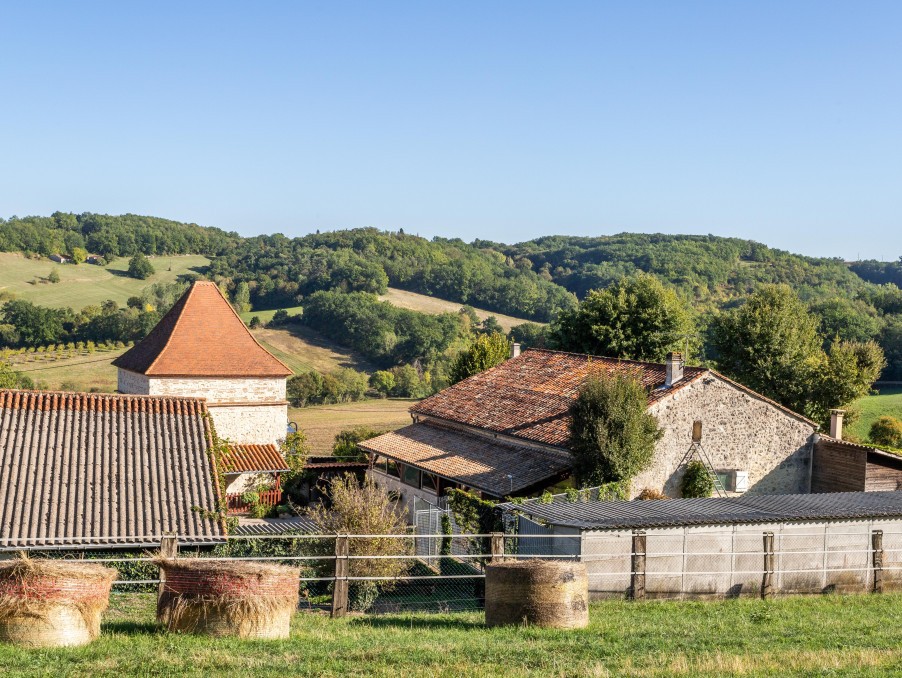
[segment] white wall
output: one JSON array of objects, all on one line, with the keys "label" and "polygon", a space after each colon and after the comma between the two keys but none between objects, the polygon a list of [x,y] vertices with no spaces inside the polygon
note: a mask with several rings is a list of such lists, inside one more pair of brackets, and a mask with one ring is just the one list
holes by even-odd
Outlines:
[{"label": "white wall", "polygon": [[286,437],[287,417],[287,405],[282,404],[266,405],[244,405],[236,406],[207,403],[218,438],[234,443],[249,444],[277,444]]}]

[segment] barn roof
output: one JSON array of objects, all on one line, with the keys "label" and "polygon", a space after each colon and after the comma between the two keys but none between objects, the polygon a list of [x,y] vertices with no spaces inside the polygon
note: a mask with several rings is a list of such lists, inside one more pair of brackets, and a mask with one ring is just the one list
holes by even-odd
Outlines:
[{"label": "barn roof", "polygon": [[211,433],[205,401],[186,398],[0,390],[0,549],[44,547],[63,548],[84,545],[119,547],[157,545],[165,532],[179,535],[181,543],[207,543],[223,541],[223,526],[193,508],[214,511],[217,507],[216,473],[208,454]]},{"label": "barn roof", "polygon": [[415,466],[439,476],[456,481],[498,497],[506,496],[567,472],[573,464],[569,454],[551,450],[542,450],[492,439],[428,423],[411,425],[357,444],[364,450]]},{"label": "barn roof", "polygon": [[524,505],[504,504],[503,508],[520,512],[549,524],[573,527],[589,530],[636,529],[707,525],[719,525],[875,518],[902,517],[902,492],[844,492],[838,493],[781,495],[749,495],[737,498],[714,498],[618,501],[556,501],[546,504],[531,502]]},{"label": "barn roof", "polygon": [[196,281],[142,341],[112,362],[117,367],[149,376],[168,377],[285,377],[292,374],[291,370],[258,343],[214,282]]},{"label": "barn roof", "polygon": [[468,378],[412,406],[410,412],[414,415],[423,415],[558,447],[568,447],[570,419],[569,411],[581,387],[588,378],[614,374],[627,374],[635,377],[646,390],[649,407],[707,375],[713,375],[734,387],[816,428],[816,424],[745,387],[705,368],[685,366],[682,378],[669,387],[665,387],[666,365],[546,350],[532,349],[493,368]]}]

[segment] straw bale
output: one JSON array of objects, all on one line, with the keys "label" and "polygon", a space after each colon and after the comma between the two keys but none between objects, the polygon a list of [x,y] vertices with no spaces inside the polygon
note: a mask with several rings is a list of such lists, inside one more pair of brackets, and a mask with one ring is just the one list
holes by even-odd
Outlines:
[{"label": "straw bale", "polygon": [[111,584],[119,576],[115,569],[81,561],[37,560],[26,558],[0,563],[0,640],[30,647],[49,647],[83,645],[99,637],[102,612],[108,607]]},{"label": "straw bale", "polygon": [[291,618],[298,606],[300,569],[294,567],[250,562],[207,561],[200,559],[161,559],[157,561],[165,577],[158,602],[157,617],[169,630],[215,636],[231,636],[272,639],[288,637]]},{"label": "straw bale", "polygon": [[486,566],[486,625],[491,626],[521,624],[564,629],[583,628],[588,625],[588,580],[584,563],[537,559],[524,561],[503,561],[491,563]]}]

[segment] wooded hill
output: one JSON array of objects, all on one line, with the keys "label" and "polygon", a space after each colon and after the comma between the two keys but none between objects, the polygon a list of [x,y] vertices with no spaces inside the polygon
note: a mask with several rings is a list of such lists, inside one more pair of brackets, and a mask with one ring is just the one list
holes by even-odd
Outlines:
[{"label": "wooded hill", "polygon": [[636,271],[652,272],[704,317],[736,304],[763,283],[788,283],[822,320],[822,334],[856,340],[875,339],[882,345],[890,365],[883,378],[902,379],[902,274],[902,263],[858,262],[850,265],[838,259],[808,257],[777,250],[751,240],[705,236],[624,234],[596,237],[550,236],[512,245],[480,240],[468,244],[458,239],[425,239],[403,233],[363,229],[318,233],[296,238],[274,235],[247,238],[218,229],[135,215],[120,216],[56,213],[49,217],[15,217],[0,221],[0,251],[21,251],[45,255],[70,252],[77,247],[108,258],[147,254],[202,254],[212,258],[208,275],[235,291],[244,282],[254,310],[296,306],[317,291],[384,293],[389,286],[542,322],[552,321],[561,309],[570,308],[591,289],[600,288]]}]

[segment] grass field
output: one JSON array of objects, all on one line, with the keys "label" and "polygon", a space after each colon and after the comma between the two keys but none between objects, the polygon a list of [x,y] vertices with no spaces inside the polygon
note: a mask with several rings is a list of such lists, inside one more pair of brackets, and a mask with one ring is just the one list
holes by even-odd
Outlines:
[{"label": "grass field", "polygon": [[342,367],[348,367],[362,371],[372,372],[376,369],[373,365],[348,350],[331,341],[309,328],[298,324],[290,324],[285,327],[272,329],[266,328],[252,331],[256,339],[268,350],[281,360],[296,373],[316,370],[324,373]]},{"label": "grass field", "polygon": [[867,441],[871,424],[880,416],[887,415],[902,419],[902,386],[898,385],[877,387],[879,394],[865,397],[856,402],[856,406],[860,411],[861,415],[859,419],[848,428],[849,432],[861,441]]},{"label": "grass field", "polygon": [[[0,253],[0,291],[10,292],[18,298],[53,307],[69,307],[78,310],[87,305],[97,304],[110,298],[123,306],[129,297],[138,295],[146,287],[154,283],[175,281],[180,274],[202,271],[209,262],[208,258],[197,255],[190,255],[167,257],[149,257],[157,272],[146,280],[138,280],[127,276],[128,258],[119,258],[107,266],[58,264],[47,259],[39,260],[26,259],[20,254]],[[41,282],[55,267],[62,281],[56,284]]]},{"label": "grass field", "polygon": [[407,409],[416,401],[405,399],[381,399],[342,404],[328,405],[289,409],[289,420],[298,424],[299,428],[306,434],[313,454],[330,454],[335,436],[343,430],[359,426],[368,426],[375,429],[394,429],[412,423]]},{"label": "grass field", "polygon": [[244,641],[164,634],[154,622],[154,595],[117,594],[104,620],[101,638],[84,648],[35,650],[0,645],[0,665],[9,676],[319,676],[480,676],[512,678],[524,676],[796,676],[895,676],[902,672],[902,598],[898,595],[845,597],[825,596],[764,601],[743,599],[717,602],[600,602],[590,606],[591,625],[585,630],[562,631],[520,627],[485,629],[482,613],[351,616],[335,620],[314,612],[295,615],[290,639],[279,641]]},{"label": "grass field", "polygon": [[[244,320],[247,325],[254,316],[259,318],[262,323],[268,323],[272,318],[278,309],[272,309],[274,310],[255,311],[251,311],[239,314],[243,321]],[[297,315],[303,312],[303,306],[297,306],[284,309],[290,315]]]},{"label": "grass field", "polygon": [[[448,312],[458,312],[462,304],[393,288],[389,288],[385,295],[380,296],[381,300],[388,301],[397,307],[433,314]],[[479,309],[475,309],[477,315],[481,320],[493,315],[505,331],[509,331],[511,327],[530,321]]]}]

